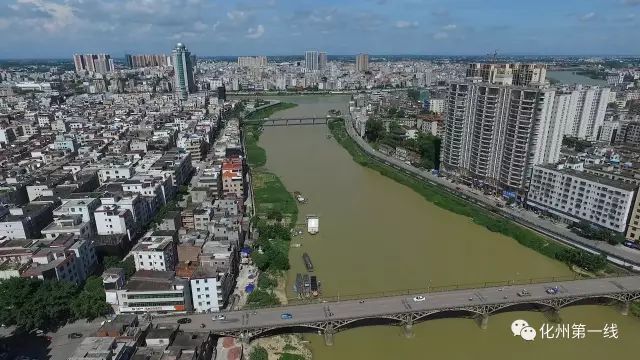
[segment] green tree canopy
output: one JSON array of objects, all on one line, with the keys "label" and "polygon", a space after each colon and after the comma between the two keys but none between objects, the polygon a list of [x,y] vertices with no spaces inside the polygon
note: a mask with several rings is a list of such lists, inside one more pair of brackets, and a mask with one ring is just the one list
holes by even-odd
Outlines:
[{"label": "green tree canopy", "polygon": [[385,136],[386,132],[385,126],[381,120],[377,119],[369,119],[365,124],[365,136],[367,140],[371,142],[375,142]]}]

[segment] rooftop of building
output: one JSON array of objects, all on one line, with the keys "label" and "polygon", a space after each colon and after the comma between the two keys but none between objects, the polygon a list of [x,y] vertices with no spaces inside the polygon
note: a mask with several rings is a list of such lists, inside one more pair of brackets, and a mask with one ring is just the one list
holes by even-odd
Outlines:
[{"label": "rooftop of building", "polygon": [[623,190],[630,191],[634,191],[638,189],[638,185],[633,184],[611,179],[605,177],[592,174],[584,172],[566,168],[562,169],[558,169],[555,165],[537,165],[541,168],[558,172],[576,177],[581,179],[598,183]]},{"label": "rooftop of building", "polygon": [[175,278],[175,273],[172,271],[161,271],[139,270],[130,279],[125,286],[125,289],[132,291],[154,291],[171,290],[173,282]]}]

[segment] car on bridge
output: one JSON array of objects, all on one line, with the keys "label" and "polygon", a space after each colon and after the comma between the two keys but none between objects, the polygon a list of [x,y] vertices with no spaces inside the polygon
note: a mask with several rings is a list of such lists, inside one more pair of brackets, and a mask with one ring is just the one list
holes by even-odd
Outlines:
[{"label": "car on bridge", "polygon": [[559,287],[557,286],[553,286],[555,287],[550,287],[545,290],[547,294],[554,295],[558,293],[559,291]]},{"label": "car on bridge", "polygon": [[523,289],[517,293],[517,296],[522,297],[526,297],[531,296],[530,292],[528,290],[524,289]]},{"label": "car on bridge", "polygon": [[213,317],[212,318],[213,321],[218,320],[224,320],[226,319],[225,315],[221,314],[217,315]]},{"label": "car on bridge", "polygon": [[413,299],[414,302],[421,302],[426,300],[425,296],[419,295],[420,296],[415,296]]},{"label": "car on bridge", "polygon": [[192,322],[193,321],[189,318],[180,318],[182,319],[178,319],[177,322],[179,324],[187,324]]},{"label": "car on bridge", "polygon": [[281,319],[285,320],[289,320],[293,319],[293,315],[290,313],[285,313],[281,314]]}]

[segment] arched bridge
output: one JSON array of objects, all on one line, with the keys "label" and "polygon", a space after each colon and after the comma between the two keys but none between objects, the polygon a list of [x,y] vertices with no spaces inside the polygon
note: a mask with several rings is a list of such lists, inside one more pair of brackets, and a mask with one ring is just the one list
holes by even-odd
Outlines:
[{"label": "arched bridge", "polygon": [[[180,326],[188,328],[200,328],[203,323],[214,335],[239,337],[247,341],[257,337],[286,332],[317,331],[322,332],[328,345],[333,344],[333,334],[338,331],[354,327],[372,324],[386,324],[404,325],[405,335],[411,335],[413,323],[434,318],[461,316],[472,316],[478,320],[482,328],[486,328],[490,315],[498,312],[522,310],[547,310],[556,311],[565,306],[603,301],[620,303],[622,314],[627,315],[631,301],[640,300],[640,275],[614,278],[603,278],[534,284],[459,290],[385,297],[361,300],[336,301],[249,310],[225,312],[225,320],[212,320],[212,314],[201,314],[189,316],[193,322]],[[555,294],[548,293],[547,289],[558,289]],[[283,318],[282,314],[290,314],[291,318]],[[415,296],[425,296],[422,300]],[[527,293],[521,293],[525,288]]]},{"label": "arched bridge", "polygon": [[325,125],[332,119],[335,117],[305,117],[303,118],[278,118],[256,119],[243,119],[241,124],[258,124],[264,126],[283,126],[316,125]]}]

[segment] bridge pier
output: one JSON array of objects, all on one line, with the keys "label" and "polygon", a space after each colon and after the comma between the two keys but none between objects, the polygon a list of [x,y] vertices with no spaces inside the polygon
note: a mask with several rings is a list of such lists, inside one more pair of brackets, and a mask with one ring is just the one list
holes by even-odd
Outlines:
[{"label": "bridge pier", "polygon": [[630,308],[630,302],[628,301],[626,301],[621,303],[620,313],[624,316],[626,316],[629,314]]},{"label": "bridge pier", "polygon": [[332,325],[328,325],[325,329],[323,334],[324,336],[325,345],[328,346],[333,346],[334,342],[334,336],[335,330],[334,330]]},{"label": "bridge pier", "polygon": [[485,313],[486,314],[481,314],[480,320],[480,328],[484,330],[486,330],[488,327],[489,318],[489,314]]},{"label": "bridge pier", "polygon": [[403,333],[406,338],[413,338],[415,335],[413,331],[413,318],[410,313],[407,318],[403,323]]}]

